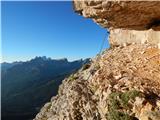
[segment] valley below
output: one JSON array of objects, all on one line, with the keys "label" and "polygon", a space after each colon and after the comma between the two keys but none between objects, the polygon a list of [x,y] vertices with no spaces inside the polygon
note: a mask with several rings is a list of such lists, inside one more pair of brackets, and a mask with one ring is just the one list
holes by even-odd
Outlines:
[{"label": "valley below", "polygon": [[64,78],[77,71],[83,64],[89,60],[90,59],[83,60],[79,60],[71,62],[70,63],[67,59],[53,60],[49,58],[43,57],[35,57],[35,58],[29,61],[24,62],[4,63],[1,64],[2,68],[2,120],[30,120],[34,118],[37,113],[44,104],[49,101],[51,97],[56,95],[58,91],[59,86]]}]

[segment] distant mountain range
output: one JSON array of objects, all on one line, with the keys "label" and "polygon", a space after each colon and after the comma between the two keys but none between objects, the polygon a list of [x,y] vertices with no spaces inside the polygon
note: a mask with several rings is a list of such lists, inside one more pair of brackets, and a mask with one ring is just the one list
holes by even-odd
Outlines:
[{"label": "distant mountain range", "polygon": [[51,96],[53,96],[57,94],[58,87],[61,83],[63,79],[72,73],[78,70],[84,64],[89,61],[89,59],[81,60],[70,62],[66,59],[52,60],[54,59],[44,57],[34,57],[36,58],[29,60],[31,61],[24,62],[2,63],[1,66],[1,74],[2,78],[1,80],[2,96],[1,94],[2,102],[2,120],[29,120],[35,117],[35,115],[44,104],[45,103],[50,100]]}]

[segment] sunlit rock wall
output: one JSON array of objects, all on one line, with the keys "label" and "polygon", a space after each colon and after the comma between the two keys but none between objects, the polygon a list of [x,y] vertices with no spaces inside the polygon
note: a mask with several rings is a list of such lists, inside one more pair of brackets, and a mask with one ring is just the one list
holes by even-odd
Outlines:
[{"label": "sunlit rock wall", "polygon": [[149,43],[159,45],[160,43],[160,31],[159,33],[160,27],[160,1],[142,1],[136,0],[138,1],[118,0],[74,0],[74,8],[76,12],[83,16],[87,18],[91,18],[95,22],[101,26],[110,30],[110,42],[112,45],[114,44],[133,43],[131,42],[140,43]]},{"label": "sunlit rock wall", "polygon": [[131,30],[130,30],[115,29],[111,30],[110,31],[110,44],[113,45],[123,45],[131,43],[143,43],[141,44],[146,43],[154,44],[157,45],[160,49],[160,31],[155,31],[151,29],[143,31]]}]

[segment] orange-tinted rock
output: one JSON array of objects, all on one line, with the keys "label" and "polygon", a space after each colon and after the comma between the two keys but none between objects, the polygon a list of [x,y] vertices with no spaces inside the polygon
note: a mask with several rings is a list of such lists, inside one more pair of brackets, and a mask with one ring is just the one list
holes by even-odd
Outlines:
[{"label": "orange-tinted rock", "polygon": [[138,1],[116,0],[74,0],[74,5],[75,11],[84,16],[84,17],[91,18],[96,22],[105,28],[120,28],[129,29],[140,30],[144,30],[152,28],[155,30],[160,30],[160,5],[160,1]]}]

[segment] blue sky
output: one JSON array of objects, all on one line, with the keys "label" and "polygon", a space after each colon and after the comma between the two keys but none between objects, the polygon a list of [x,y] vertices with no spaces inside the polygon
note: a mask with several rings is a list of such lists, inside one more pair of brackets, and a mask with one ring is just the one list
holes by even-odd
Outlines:
[{"label": "blue sky", "polygon": [[[73,10],[72,3],[71,1],[57,2],[54,1],[50,2],[26,2],[20,1],[22,2],[2,2],[2,49],[3,61],[11,62],[14,61],[23,61],[28,60],[36,56],[45,56],[50,57],[55,59],[64,58],[68,58],[69,60],[73,60],[83,58],[94,57],[99,50],[103,40],[106,33],[106,29],[102,28],[91,20],[92,19],[87,19],[77,14]],[[108,42],[106,40],[105,48],[109,46]]]}]

